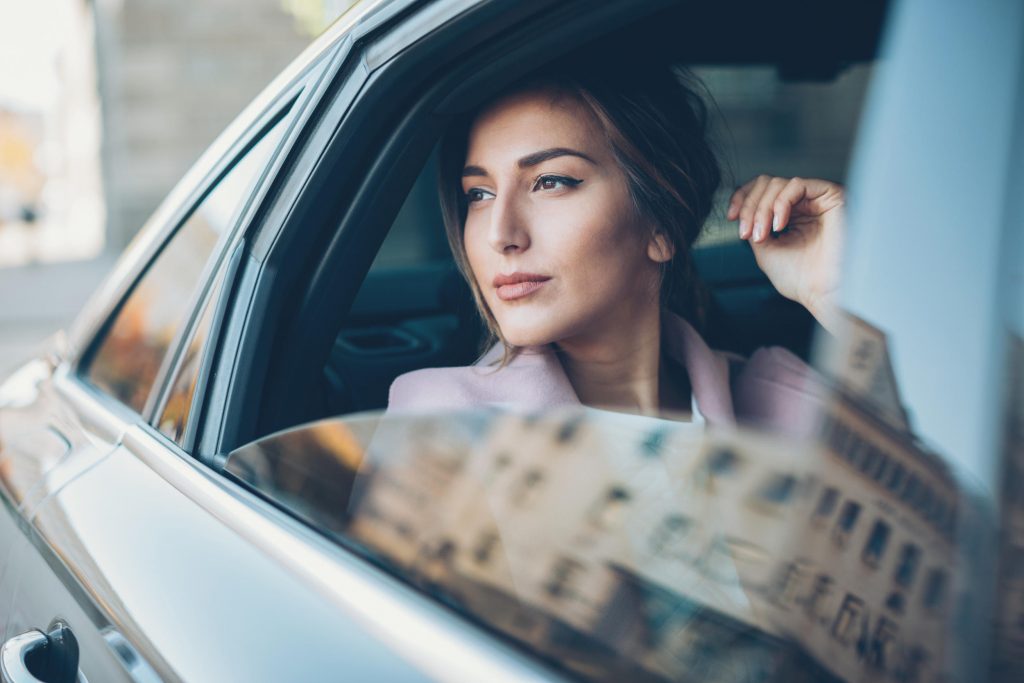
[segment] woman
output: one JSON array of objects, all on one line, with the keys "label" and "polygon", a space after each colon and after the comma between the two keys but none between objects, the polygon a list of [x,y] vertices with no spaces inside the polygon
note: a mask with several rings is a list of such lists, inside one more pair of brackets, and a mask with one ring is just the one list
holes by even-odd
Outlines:
[{"label": "woman", "polygon": [[[533,409],[576,403],[625,411],[728,423],[736,419],[789,423],[806,393],[807,366],[783,349],[760,349],[744,364],[709,349],[695,329],[702,324],[702,295],[688,253],[711,209],[721,173],[707,139],[704,104],[668,65],[645,63],[598,67],[587,59],[567,62],[496,97],[450,130],[442,144],[441,193],[450,244],[497,344],[474,367],[425,369],[401,376],[392,384],[389,407],[391,411],[466,407],[494,404]],[[781,294],[804,305],[824,327],[831,328],[843,227],[843,188],[827,181],[759,176],[734,191],[726,217],[738,221],[739,236],[751,243],[758,263]]]}]

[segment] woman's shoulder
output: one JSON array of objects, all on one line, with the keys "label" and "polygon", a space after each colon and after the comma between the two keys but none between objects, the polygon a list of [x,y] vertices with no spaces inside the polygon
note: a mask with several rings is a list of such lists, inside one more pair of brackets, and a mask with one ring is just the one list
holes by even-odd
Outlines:
[{"label": "woman's shoulder", "polygon": [[738,359],[740,375],[765,380],[776,381],[783,384],[795,384],[800,387],[809,379],[817,378],[817,372],[804,360],[787,348],[780,346],[767,346],[756,349],[748,358],[729,353],[729,357]]},{"label": "woman's shoulder", "polygon": [[538,347],[521,351],[504,364],[500,363],[501,353],[488,352],[472,366],[440,367],[422,369],[403,374],[392,383],[389,393],[388,411],[440,411],[456,409],[469,409],[487,405],[498,405],[511,408],[539,409],[579,402],[553,351]]},{"label": "woman's shoulder", "polygon": [[804,432],[811,429],[826,397],[826,385],[821,375],[808,363],[788,349],[778,346],[760,347],[746,358],[730,355],[730,380],[734,409],[738,420],[793,432]]},{"label": "woman's shoulder", "polygon": [[470,407],[476,399],[479,369],[476,365],[426,368],[405,373],[397,377],[389,387],[388,411],[432,411]]}]

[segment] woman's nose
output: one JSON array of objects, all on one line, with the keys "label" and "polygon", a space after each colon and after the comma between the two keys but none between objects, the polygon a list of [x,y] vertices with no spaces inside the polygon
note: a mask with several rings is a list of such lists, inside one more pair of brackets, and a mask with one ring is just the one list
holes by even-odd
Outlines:
[{"label": "woman's nose", "polygon": [[508,196],[506,192],[504,196],[499,196],[494,198],[490,217],[491,221],[488,238],[491,248],[500,253],[507,253],[526,250],[530,244],[528,227],[523,208],[517,198]]}]

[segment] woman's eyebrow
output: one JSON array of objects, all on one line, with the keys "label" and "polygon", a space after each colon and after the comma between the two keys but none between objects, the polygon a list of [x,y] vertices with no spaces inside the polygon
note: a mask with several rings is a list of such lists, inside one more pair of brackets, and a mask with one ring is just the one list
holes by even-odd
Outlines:
[{"label": "woman's eyebrow", "polygon": [[595,165],[598,165],[592,158],[580,151],[569,148],[561,147],[556,147],[536,152],[528,155],[518,160],[517,165],[521,168],[525,168],[534,166],[550,159],[562,156],[573,156],[581,158]]},{"label": "woman's eyebrow", "polygon": [[[516,164],[520,168],[526,168],[535,166],[545,161],[562,156],[574,156],[583,159],[595,165],[599,165],[591,157],[580,151],[569,148],[561,147],[556,148],[551,148],[535,152],[519,159]],[[488,177],[489,173],[483,167],[475,165],[469,165],[463,168],[462,177]]]}]

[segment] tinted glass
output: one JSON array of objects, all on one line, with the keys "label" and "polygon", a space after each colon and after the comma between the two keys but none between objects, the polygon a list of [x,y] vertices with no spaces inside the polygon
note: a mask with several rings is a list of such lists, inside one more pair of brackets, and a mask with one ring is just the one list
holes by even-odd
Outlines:
[{"label": "tinted glass", "polygon": [[260,173],[265,167],[283,132],[284,123],[280,121],[245,154],[191,213],[131,292],[93,358],[87,376],[92,383],[135,410],[141,412],[172,341],[188,318],[194,294],[206,265],[220,238],[233,224]]},{"label": "tinted glass", "polygon": [[493,411],[420,417],[366,416],[329,420],[275,435],[231,454],[226,471],[358,553],[473,620],[589,681],[867,680],[878,671],[910,672],[904,680],[946,680],[968,657],[950,626],[965,596],[955,577],[969,550],[951,533],[954,522],[966,533],[984,534],[985,521],[940,461],[909,453],[892,455],[911,464],[942,507],[884,497],[872,479],[853,472],[843,454],[768,434],[582,409],[540,415],[518,415]]}]

